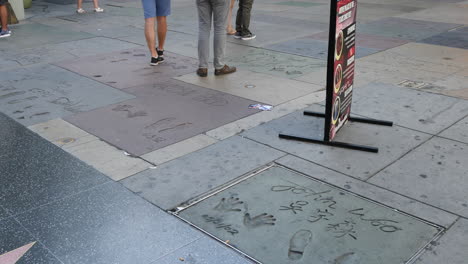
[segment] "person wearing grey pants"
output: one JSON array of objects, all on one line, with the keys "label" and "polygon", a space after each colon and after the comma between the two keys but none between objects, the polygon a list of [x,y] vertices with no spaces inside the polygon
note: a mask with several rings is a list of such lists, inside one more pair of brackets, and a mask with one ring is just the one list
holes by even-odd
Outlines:
[{"label": "person wearing grey pants", "polygon": [[236,71],[236,68],[224,64],[224,60],[226,41],[226,35],[225,30],[229,8],[230,0],[196,0],[199,19],[199,33],[198,46],[199,68],[196,73],[202,77],[206,77],[208,70],[208,61],[210,52],[209,49],[209,43],[212,20],[213,20],[214,30],[214,59],[215,75],[220,75],[232,73]]}]

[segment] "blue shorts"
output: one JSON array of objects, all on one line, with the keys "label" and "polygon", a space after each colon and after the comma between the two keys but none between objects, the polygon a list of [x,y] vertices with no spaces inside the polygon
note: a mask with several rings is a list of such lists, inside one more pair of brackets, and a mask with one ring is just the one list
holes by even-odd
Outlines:
[{"label": "blue shorts", "polygon": [[162,16],[166,16],[170,15],[170,0],[142,0],[142,3],[144,11],[144,15],[145,19],[150,18]]}]

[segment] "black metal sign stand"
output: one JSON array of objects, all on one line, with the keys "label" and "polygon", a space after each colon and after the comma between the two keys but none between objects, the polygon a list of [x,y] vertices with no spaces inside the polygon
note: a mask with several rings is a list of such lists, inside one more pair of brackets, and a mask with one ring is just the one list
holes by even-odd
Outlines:
[{"label": "black metal sign stand", "polygon": [[[283,134],[279,134],[279,137],[284,139],[295,140],[299,141],[319,144],[337,147],[350,149],[363,151],[375,153],[378,153],[378,148],[369,146],[359,145],[344,142],[332,141],[325,138],[327,134],[326,133],[324,139],[318,139],[289,135]],[[378,125],[388,126],[392,126],[393,122],[389,121],[361,118],[354,117],[350,117],[349,121],[353,122],[357,122]],[[325,114],[316,112],[305,111],[304,115],[310,116],[321,117],[325,117]]]},{"label": "black metal sign stand", "polygon": [[[337,8],[337,0],[331,0],[330,21],[329,39],[328,52],[327,73],[326,105],[325,114],[315,112],[305,111],[303,115],[325,118],[324,139],[318,139],[282,134],[278,134],[280,138],[300,141],[325,145],[369,152],[376,153],[378,152],[378,148],[373,147],[342,142],[333,141],[330,138],[330,134],[332,114],[335,79],[335,56],[336,34]],[[352,117],[348,117],[347,121],[386,126],[392,126],[394,122],[379,120],[362,118]],[[354,3],[352,3],[354,8]]]}]

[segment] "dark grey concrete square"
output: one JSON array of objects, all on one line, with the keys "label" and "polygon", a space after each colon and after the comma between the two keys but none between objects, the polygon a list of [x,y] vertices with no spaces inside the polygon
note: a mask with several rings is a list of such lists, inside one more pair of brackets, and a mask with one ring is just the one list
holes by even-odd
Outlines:
[{"label": "dark grey concrete square", "polygon": [[468,157],[468,144],[435,137],[417,148],[372,178],[371,177],[370,182],[382,187],[396,192],[459,215],[466,217],[468,216],[468,194],[466,191],[468,187],[468,183],[466,179],[468,176],[468,171],[466,168],[466,157]]},{"label": "dark grey concrete square", "polygon": [[294,263],[354,263],[364,264],[387,263],[404,263],[433,239],[440,229],[398,211],[356,196],[351,193],[278,166],[275,166],[198,203],[180,212],[180,216],[223,241],[229,240],[230,244],[263,263],[275,264]]},{"label": "dark grey concrete square", "polygon": [[438,34],[422,40],[420,42],[428,44],[431,44],[452,47],[457,48],[468,49],[468,29],[467,31],[468,26],[463,28],[459,28]]},{"label": "dark grey concrete square", "polygon": [[189,84],[175,80],[167,80],[166,82],[154,85],[147,85],[125,90],[136,94],[138,98],[92,111],[79,114],[66,118],[66,120],[116,146],[138,156],[194,136],[239,119],[258,112],[258,110],[247,108],[256,102],[221,92]]},{"label": "dark grey concrete square", "polygon": [[132,95],[102,84],[52,65],[42,65],[32,67],[0,72],[0,78],[2,81],[0,85],[0,110],[26,126],[88,110],[134,98]]},{"label": "dark grey concrete square", "polygon": [[165,80],[192,72],[195,72],[198,67],[198,62],[194,59],[172,53],[165,52],[165,63],[155,66],[149,66],[150,56],[147,50],[142,48],[128,50],[115,52],[97,56],[84,58],[76,60],[64,61],[56,64],[64,68],[106,84],[120,89],[147,84],[157,84]]},{"label": "dark grey concrete square", "polygon": [[228,247],[222,245],[211,238],[204,237],[182,248],[177,250],[166,256],[150,264],[171,264],[183,262],[185,264],[217,263],[228,264],[252,264],[254,263]]},{"label": "dark grey concrete square", "polygon": [[0,183],[0,203],[5,210],[14,215],[83,191],[108,181],[107,177],[36,134],[0,113],[0,150]]},{"label": "dark grey concrete square", "polygon": [[[277,134],[281,133],[318,139],[323,139],[323,133],[324,119],[304,116],[301,111],[270,122],[247,131],[242,134],[246,137],[292,154],[299,157],[338,171],[350,176],[365,180],[398,159],[410,150],[428,139],[429,135],[400,127],[386,127],[354,123],[348,123],[338,133],[335,140],[341,142],[378,147],[380,153],[376,154],[357,151],[289,140],[279,138]],[[311,110],[318,111],[323,111],[323,107],[315,107]]]},{"label": "dark grey concrete square", "polygon": [[390,17],[358,25],[358,32],[369,34],[402,39],[413,41],[421,40],[429,37],[461,26],[460,24],[455,24],[436,22],[424,21],[393,17]]},{"label": "dark grey concrete square", "polygon": [[[310,57],[318,59],[326,60],[328,53],[328,42],[324,41],[317,40],[309,38],[302,38],[298,39],[290,40],[287,41],[266,46],[265,48],[286,53]],[[356,49],[356,57],[358,58],[367,56],[380,51],[379,49],[360,47],[358,46]]]},{"label": "dark grey concrete square", "polygon": [[123,180],[122,182],[126,187],[142,196],[151,202],[165,209],[171,209],[189,200],[228,182],[252,170],[279,158],[284,155],[284,153],[246,139],[236,136],[227,139],[203,149],[167,163],[165,163],[154,170],[150,169]]},{"label": "dark grey concrete square", "polygon": [[56,256],[65,263],[113,263],[144,264],[149,263],[175,250],[184,246],[201,237],[199,232],[135,195],[118,183],[110,182],[89,190],[46,205],[18,216],[18,220]]},{"label": "dark grey concrete square", "polygon": [[372,83],[354,90],[353,98],[355,98],[352,108],[353,113],[373,118],[390,120],[399,125],[432,134],[436,134],[449,127],[468,114],[468,101],[451,97],[409,89],[393,85],[387,84]]},{"label": "dark grey concrete square", "polygon": [[[40,243],[23,227],[16,221],[12,218],[8,218],[0,221],[0,255],[9,252],[26,245],[30,243],[36,242],[19,260],[16,264],[58,264],[63,263],[56,258]],[[9,262],[4,264],[10,264]]]},{"label": "dark grey concrete square", "polygon": [[35,47],[46,44],[58,43],[75,40],[94,37],[94,35],[83,32],[76,32],[63,29],[57,27],[53,27],[36,23],[27,24],[19,25],[14,27],[14,37],[1,39],[0,52],[10,53],[13,50],[18,50]]}]

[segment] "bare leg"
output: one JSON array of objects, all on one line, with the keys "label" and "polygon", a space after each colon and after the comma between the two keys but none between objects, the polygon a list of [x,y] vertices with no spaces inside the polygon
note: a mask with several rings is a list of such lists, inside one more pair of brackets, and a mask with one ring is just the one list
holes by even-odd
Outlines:
[{"label": "bare leg", "polygon": [[150,51],[152,57],[158,57],[157,53],[155,49],[155,29],[154,31],[155,23],[155,18],[153,17],[151,18],[149,18],[145,19],[145,35],[148,47]]},{"label": "bare leg", "polygon": [[231,0],[230,6],[229,8],[229,12],[227,18],[227,27],[226,29],[227,33],[231,33],[235,32],[234,28],[232,26],[232,13],[234,5],[236,0]]},{"label": "bare leg", "polygon": [[0,7],[0,17],[2,30],[8,30],[8,24],[7,26],[8,16],[8,12],[6,6],[7,5],[3,5],[1,6]]},{"label": "bare leg", "polygon": [[95,9],[99,7],[98,0],[93,0],[94,7]]},{"label": "bare leg", "polygon": [[82,4],[83,0],[77,0],[77,9],[81,9],[82,8]]},{"label": "bare leg", "polygon": [[[165,16],[159,16],[161,17],[157,17],[157,22],[158,40],[158,50],[164,50],[164,46],[167,32],[167,21]],[[154,45],[153,46],[154,48]]]}]

